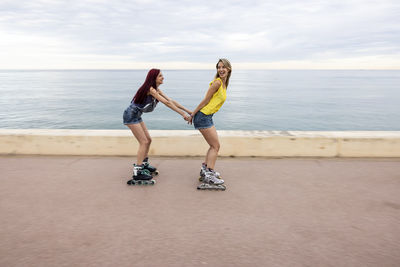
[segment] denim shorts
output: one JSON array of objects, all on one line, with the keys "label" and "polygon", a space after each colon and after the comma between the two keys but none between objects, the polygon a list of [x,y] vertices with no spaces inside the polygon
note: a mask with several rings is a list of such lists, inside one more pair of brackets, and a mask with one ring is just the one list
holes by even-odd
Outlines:
[{"label": "denim shorts", "polygon": [[212,120],[213,114],[207,115],[206,115],[200,111],[196,113],[193,119],[193,122],[195,129],[204,129],[212,127],[214,125]]},{"label": "denim shorts", "polygon": [[125,125],[130,124],[137,124],[142,122],[143,121],[141,117],[142,113],[139,108],[133,105],[131,105],[124,111],[123,116],[123,122]]}]

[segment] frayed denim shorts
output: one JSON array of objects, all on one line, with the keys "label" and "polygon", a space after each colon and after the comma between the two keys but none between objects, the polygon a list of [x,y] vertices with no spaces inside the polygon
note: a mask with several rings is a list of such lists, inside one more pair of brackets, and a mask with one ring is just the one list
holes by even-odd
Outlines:
[{"label": "frayed denim shorts", "polygon": [[207,115],[206,115],[200,111],[196,113],[193,119],[193,122],[195,129],[204,129],[212,127],[214,125],[212,120],[213,114]]},{"label": "frayed denim shorts", "polygon": [[141,117],[142,113],[142,112],[139,108],[134,105],[131,105],[124,111],[123,116],[123,122],[125,125],[130,124],[137,124],[142,122],[143,121]]}]

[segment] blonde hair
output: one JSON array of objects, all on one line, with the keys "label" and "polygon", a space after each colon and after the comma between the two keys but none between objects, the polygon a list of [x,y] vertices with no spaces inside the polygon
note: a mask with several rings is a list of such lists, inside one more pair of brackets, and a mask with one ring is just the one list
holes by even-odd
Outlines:
[{"label": "blonde hair", "polygon": [[[216,65],[217,70],[218,68],[218,65],[221,61],[225,67],[229,70],[229,72],[227,76],[226,83],[226,88],[228,87],[229,81],[231,75],[232,69],[231,63],[227,59],[223,58],[221,59],[219,59]],[[219,76],[218,70],[216,76],[215,74],[215,79],[220,77]]]}]

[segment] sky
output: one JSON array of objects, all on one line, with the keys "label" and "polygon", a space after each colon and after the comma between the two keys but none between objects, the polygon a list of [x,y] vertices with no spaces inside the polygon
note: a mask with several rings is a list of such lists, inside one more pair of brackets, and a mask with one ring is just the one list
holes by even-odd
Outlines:
[{"label": "sky", "polygon": [[154,67],[165,69],[208,69],[214,67],[219,58],[228,58],[236,69],[400,69],[400,0],[306,0],[302,1],[276,0],[216,1],[156,0],[78,0],[62,1],[40,0],[0,0],[0,69],[146,69]]}]

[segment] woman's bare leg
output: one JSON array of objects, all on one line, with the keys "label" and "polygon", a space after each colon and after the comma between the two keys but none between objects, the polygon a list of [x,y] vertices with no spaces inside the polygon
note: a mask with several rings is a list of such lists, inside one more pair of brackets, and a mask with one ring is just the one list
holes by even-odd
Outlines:
[{"label": "woman's bare leg", "polygon": [[139,148],[137,154],[137,165],[141,165],[143,163],[143,159],[146,157],[146,153],[148,152],[150,144],[151,141],[147,139],[146,133],[145,133],[141,124],[142,123],[137,123],[139,124],[131,124],[127,125],[131,130],[136,139],[138,140],[139,144]]},{"label": "woman's bare leg", "polygon": [[144,157],[143,159],[149,156],[148,155],[148,154],[152,140],[152,139],[144,122],[141,122],[140,124],[146,137],[148,142],[147,143],[147,147],[145,152]]},{"label": "woman's bare leg", "polygon": [[199,129],[199,130],[207,142],[210,146],[209,150],[208,150],[206,155],[205,162],[206,163],[208,168],[214,169],[218,154],[220,148],[220,144],[218,139],[218,135],[215,126],[210,127],[212,128],[203,129]]}]

